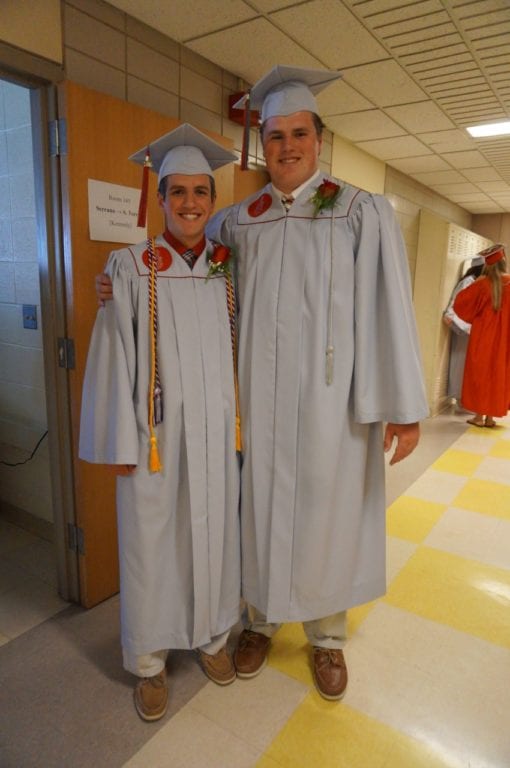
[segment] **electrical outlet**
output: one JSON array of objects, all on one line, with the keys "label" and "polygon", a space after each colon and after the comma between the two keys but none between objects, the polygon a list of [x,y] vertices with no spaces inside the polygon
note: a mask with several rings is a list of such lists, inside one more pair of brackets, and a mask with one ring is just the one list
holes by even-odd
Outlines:
[{"label": "electrical outlet", "polygon": [[22,306],[23,314],[23,328],[30,329],[37,329],[37,309],[36,305],[29,305],[25,304]]}]

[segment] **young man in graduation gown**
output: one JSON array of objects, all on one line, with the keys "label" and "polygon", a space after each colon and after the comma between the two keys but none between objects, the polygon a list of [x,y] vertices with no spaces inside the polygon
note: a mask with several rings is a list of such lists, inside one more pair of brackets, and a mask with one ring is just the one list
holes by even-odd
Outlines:
[{"label": "young man in graduation gown", "polygon": [[[238,677],[254,678],[265,666],[272,636],[283,621],[302,622],[311,647],[314,680],[319,693],[329,701],[342,698],[348,681],[343,649],[346,642],[346,609],[374,599],[385,593],[385,453],[397,442],[390,464],[403,459],[417,446],[420,420],[428,414],[411,294],[408,264],[399,226],[388,201],[318,171],[323,129],[314,95],[340,76],[338,72],[276,66],[251,89],[250,106],[261,111],[261,135],[271,183],[241,203],[221,211],[208,222],[208,235],[236,248],[238,272],[239,326],[239,378],[243,440],[241,511],[242,593],[248,604],[247,622],[234,656]],[[108,298],[108,289],[97,280],[99,298]]]},{"label": "young man in graduation gown", "polygon": [[[166,656],[169,649],[197,649],[202,668],[214,682],[224,685],[235,680],[235,669],[225,647],[230,628],[238,621],[240,608],[239,471],[236,450],[236,405],[234,339],[235,306],[226,248],[219,249],[203,235],[215,202],[213,170],[237,157],[186,123],[149,146],[152,167],[158,174],[158,200],[165,217],[165,231],[153,241],[111,252],[106,269],[113,285],[113,299],[98,311],[89,351],[83,389],[79,456],[84,460],[127,467],[127,475],[116,478],[121,591],[121,636],[124,667],[139,677],[134,696],[137,711],[144,720],[158,720],[167,708]],[[146,149],[129,158],[144,164]]]},{"label": "young man in graduation gown", "polygon": [[385,470],[383,453],[397,443],[390,464],[407,457],[419,441],[419,421],[428,414],[411,294],[407,259],[399,227],[389,201],[319,172],[322,127],[314,95],[338,77],[339,73],[277,66],[251,89],[250,107],[261,110],[261,135],[271,183],[242,203],[219,212],[208,225],[208,234],[237,249],[240,316],[239,373],[243,443],[241,510],[242,592],[249,605],[249,623],[240,637],[234,659],[239,677],[253,677],[264,667],[271,638],[281,622],[302,622],[313,653],[312,668],[318,692],[327,699],[340,699],[348,683],[343,650],[346,640],[346,608],[375,599],[385,592]]}]

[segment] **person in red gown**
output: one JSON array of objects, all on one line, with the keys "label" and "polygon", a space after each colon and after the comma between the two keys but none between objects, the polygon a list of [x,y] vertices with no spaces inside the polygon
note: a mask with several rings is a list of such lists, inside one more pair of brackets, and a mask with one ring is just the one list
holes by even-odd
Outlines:
[{"label": "person in red gown", "polygon": [[456,314],[463,320],[472,324],[466,358],[462,390],[462,402],[465,408],[476,414],[467,422],[480,427],[495,427],[494,416],[505,416],[510,406],[510,276],[507,272],[507,266],[504,245],[498,244],[486,249],[480,253],[486,263],[481,277],[457,295],[453,307]]}]

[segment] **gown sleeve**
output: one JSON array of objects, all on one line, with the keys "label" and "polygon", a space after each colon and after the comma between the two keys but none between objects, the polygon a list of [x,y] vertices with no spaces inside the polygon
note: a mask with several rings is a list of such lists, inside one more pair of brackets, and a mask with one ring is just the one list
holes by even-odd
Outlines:
[{"label": "gown sleeve", "polygon": [[238,205],[232,205],[224,208],[215,214],[209,221],[206,226],[206,234],[209,239],[223,244],[229,247],[233,248],[235,244],[234,225],[237,218]]},{"label": "gown sleeve", "polygon": [[481,281],[477,280],[457,295],[454,301],[453,308],[455,313],[463,320],[468,323],[472,324],[473,320],[480,310],[481,306],[480,300],[484,300],[485,296],[480,290]]},{"label": "gown sleeve", "polygon": [[80,426],[79,457],[93,463],[138,465],[139,443],[133,395],[136,381],[136,336],[135,297],[131,277],[123,262],[121,250],[110,254],[105,270],[112,280],[113,292],[113,301],[105,302],[105,306],[98,310],[89,348],[83,385]]},{"label": "gown sleeve", "polygon": [[378,195],[368,195],[360,204],[353,217],[352,227],[355,240],[355,294],[354,311],[355,357],[353,390],[355,419],[363,423],[382,421],[403,424],[413,423],[426,417],[429,412],[425,391],[420,351],[412,302],[409,271],[405,248],[398,223],[388,199]]},{"label": "gown sleeve", "polygon": [[470,276],[460,280],[453,290],[450,300],[443,314],[452,321],[450,328],[453,332],[461,335],[470,334],[470,324],[461,319],[456,313],[453,308],[454,301],[459,293],[474,282],[474,278]]}]

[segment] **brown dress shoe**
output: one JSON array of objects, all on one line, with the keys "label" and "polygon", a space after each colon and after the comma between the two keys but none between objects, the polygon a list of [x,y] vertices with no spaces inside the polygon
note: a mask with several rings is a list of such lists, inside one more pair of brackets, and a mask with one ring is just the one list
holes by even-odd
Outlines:
[{"label": "brown dress shoe", "polygon": [[240,635],[234,655],[234,662],[237,672],[238,677],[247,679],[254,677],[260,673],[267,663],[267,656],[271,640],[263,634],[247,630],[243,630]]},{"label": "brown dress shoe", "polygon": [[344,656],[342,650],[324,648],[313,646],[313,675],[315,684],[318,691],[322,697],[328,700],[338,700],[342,698],[346,690],[348,678]]},{"label": "brown dress shoe", "polygon": [[208,654],[199,649],[198,653],[201,665],[207,677],[219,685],[227,685],[233,682],[236,677],[236,671],[232,659],[228,653],[225,646],[220,651],[213,655]]},{"label": "brown dress shoe", "polygon": [[168,699],[168,691],[166,673],[165,668],[157,675],[140,679],[134,691],[134,701],[136,709],[141,718],[146,721],[155,721],[161,719],[166,714]]}]

